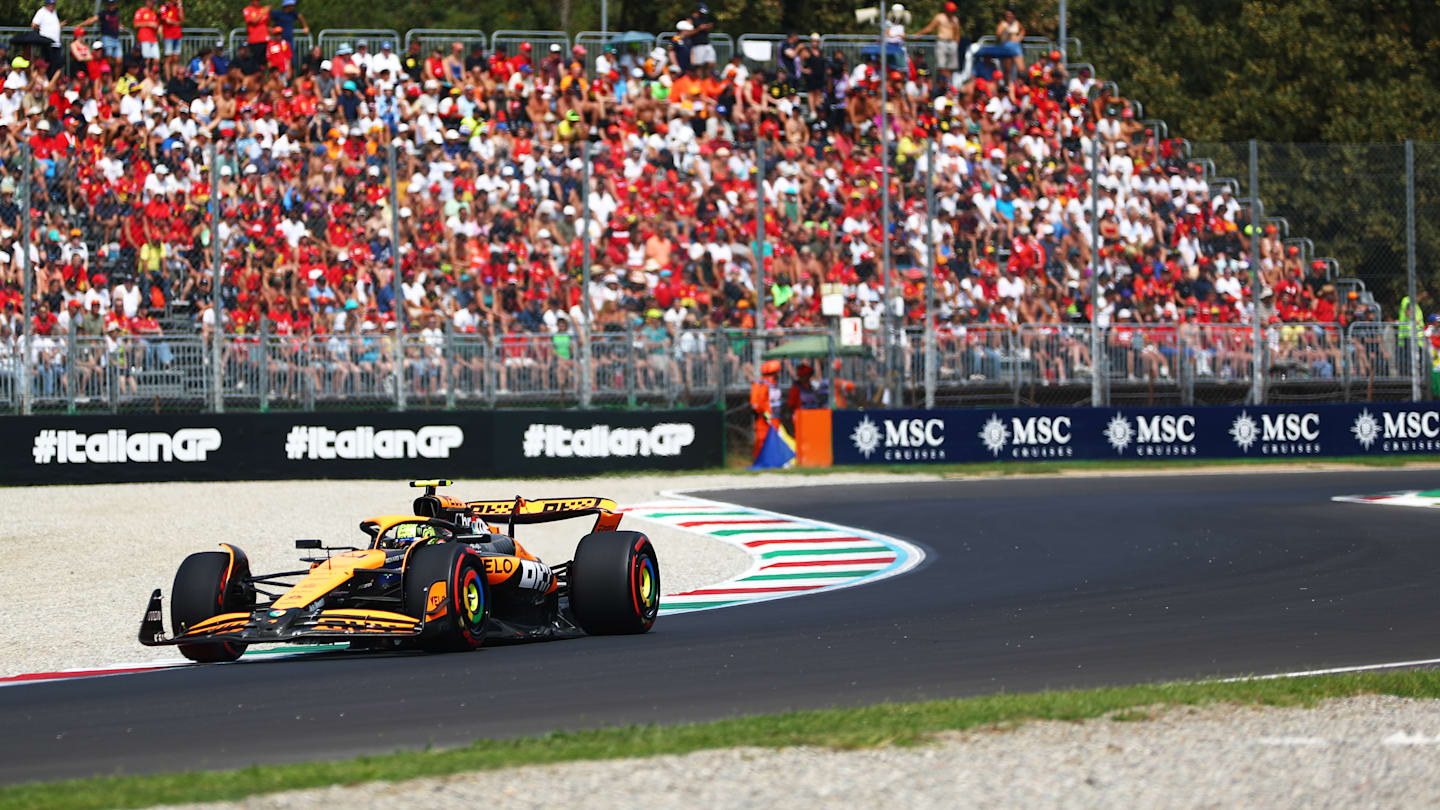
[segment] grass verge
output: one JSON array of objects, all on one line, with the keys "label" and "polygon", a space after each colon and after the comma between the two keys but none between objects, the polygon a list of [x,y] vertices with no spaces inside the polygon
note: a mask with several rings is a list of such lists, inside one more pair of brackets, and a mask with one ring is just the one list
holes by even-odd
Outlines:
[{"label": "grass verge", "polygon": [[386,754],[339,761],[249,767],[238,770],[106,777],[0,788],[0,808],[129,808],[172,803],[230,800],[269,792],[505,768],[533,764],[684,753],[705,749],[741,746],[775,747],[801,745],[847,749],[920,743],[935,732],[1037,720],[1077,721],[1123,711],[1125,720],[1140,720],[1136,707],[1225,703],[1274,706],[1306,706],[1325,699],[1376,693],[1411,698],[1440,698],[1440,671],[1410,670],[1229,683],[1192,682],[998,696],[739,717],[715,722],[669,726],[638,726],[574,732],[558,732],[537,737],[479,742],[457,749]]}]

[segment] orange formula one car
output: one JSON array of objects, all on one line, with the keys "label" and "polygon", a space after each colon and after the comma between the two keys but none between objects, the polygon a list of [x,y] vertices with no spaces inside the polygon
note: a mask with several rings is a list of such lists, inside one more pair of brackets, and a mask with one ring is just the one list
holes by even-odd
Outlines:
[{"label": "orange formula one car", "polygon": [[[296,548],[323,551],[324,557],[303,558],[309,569],[256,576],[251,573],[246,555],[237,547],[221,543],[223,550],[193,553],[178,568],[169,597],[173,638],[164,634],[161,590],[154,590],[138,634],[145,646],[177,645],[184,656],[198,662],[233,661],[252,643],[351,643],[353,647],[386,649],[411,648],[437,651],[472,650],[488,639],[551,639],[578,635],[644,633],[652,627],[659,607],[660,575],[656,553],[644,533],[620,530],[614,501],[595,497],[467,502],[435,491],[451,481],[411,481],[426,492],[414,500],[412,514],[374,517],[359,523],[369,541],[365,548],[322,546],[320,540],[296,540]],[[596,515],[592,531],[580,540],[573,561],[549,567],[514,541],[514,526]],[[506,532],[497,534],[488,520],[505,520]]]}]

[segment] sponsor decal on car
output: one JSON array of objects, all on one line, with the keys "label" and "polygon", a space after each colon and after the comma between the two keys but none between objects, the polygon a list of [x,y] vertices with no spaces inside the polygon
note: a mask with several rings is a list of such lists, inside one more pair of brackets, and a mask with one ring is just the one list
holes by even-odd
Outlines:
[{"label": "sponsor decal on car", "polygon": [[345,430],[332,430],[323,426],[294,425],[286,436],[284,448],[288,460],[300,460],[440,459],[451,458],[451,452],[464,444],[464,432],[458,425],[428,425],[415,430],[403,429],[378,430],[368,425]]},{"label": "sponsor decal on car", "polygon": [[36,433],[32,447],[32,456],[36,464],[108,464],[117,463],[202,462],[223,443],[221,432],[215,428],[186,428],[172,432],[143,432],[131,433],[120,428],[97,433],[88,433],[70,430],[41,430]]},{"label": "sponsor decal on car", "polygon": [[677,456],[696,439],[693,424],[664,422],[649,428],[620,428],[599,424],[586,428],[572,430],[561,425],[532,423],[523,433],[522,448],[525,457],[570,458]]}]

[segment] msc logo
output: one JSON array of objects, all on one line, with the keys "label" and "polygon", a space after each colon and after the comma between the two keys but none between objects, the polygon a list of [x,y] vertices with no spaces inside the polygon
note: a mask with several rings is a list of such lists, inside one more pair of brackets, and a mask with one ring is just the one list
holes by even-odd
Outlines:
[{"label": "msc logo", "polygon": [[1375,441],[1381,440],[1381,450],[1395,452],[1434,450],[1440,447],[1440,411],[1409,411],[1398,413],[1382,411],[1379,420],[1366,409],[1357,416],[1350,429],[1355,438],[1366,450],[1370,450]]},{"label": "msc logo", "polygon": [[867,416],[860,421],[850,435],[850,439],[857,450],[868,459],[878,450],[883,449],[881,458],[888,461],[903,460],[943,460],[946,456],[943,448],[945,437],[945,422],[940,418],[882,419],[883,426],[877,425]]},{"label": "msc logo", "polygon": [[1071,418],[1067,416],[1048,416],[1012,417],[1008,424],[995,413],[984,424],[978,435],[986,449],[997,457],[1009,447],[1009,455],[1013,458],[1044,458],[1073,456],[1073,448],[1069,446],[1072,438],[1072,427]]},{"label": "msc logo", "polygon": [[1179,415],[1167,414],[1135,417],[1134,424],[1121,413],[1116,413],[1102,433],[1108,442],[1121,456],[1134,443],[1136,456],[1162,456],[1195,455],[1197,451],[1193,444],[1195,440],[1195,416],[1188,414]]},{"label": "msc logo", "polygon": [[1243,410],[1233,421],[1229,432],[1236,445],[1246,452],[1258,442],[1262,454],[1275,455],[1314,454],[1320,452],[1320,415],[1316,413],[1296,413],[1260,414],[1259,422]]},{"label": "msc logo", "polygon": [[1274,415],[1262,415],[1262,441],[1313,441],[1319,439],[1319,415],[1312,413],[1301,414],[1287,413]]},{"label": "msc logo", "polygon": [[939,447],[944,441],[944,424],[942,419],[931,419],[920,419],[884,420],[886,438],[885,442],[887,447],[895,446],[902,447]]}]

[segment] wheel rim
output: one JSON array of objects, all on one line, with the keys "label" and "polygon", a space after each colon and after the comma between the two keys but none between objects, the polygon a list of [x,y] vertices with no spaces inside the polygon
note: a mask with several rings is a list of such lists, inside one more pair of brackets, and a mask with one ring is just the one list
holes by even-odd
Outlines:
[{"label": "wheel rim", "polygon": [[658,576],[653,559],[647,555],[643,555],[636,558],[633,586],[636,599],[642,618],[648,619],[653,617],[657,611],[659,598]]},{"label": "wheel rim", "polygon": [[477,573],[472,569],[465,572],[461,593],[460,609],[465,622],[472,625],[478,622],[484,611],[484,602],[483,591],[479,582]]}]

